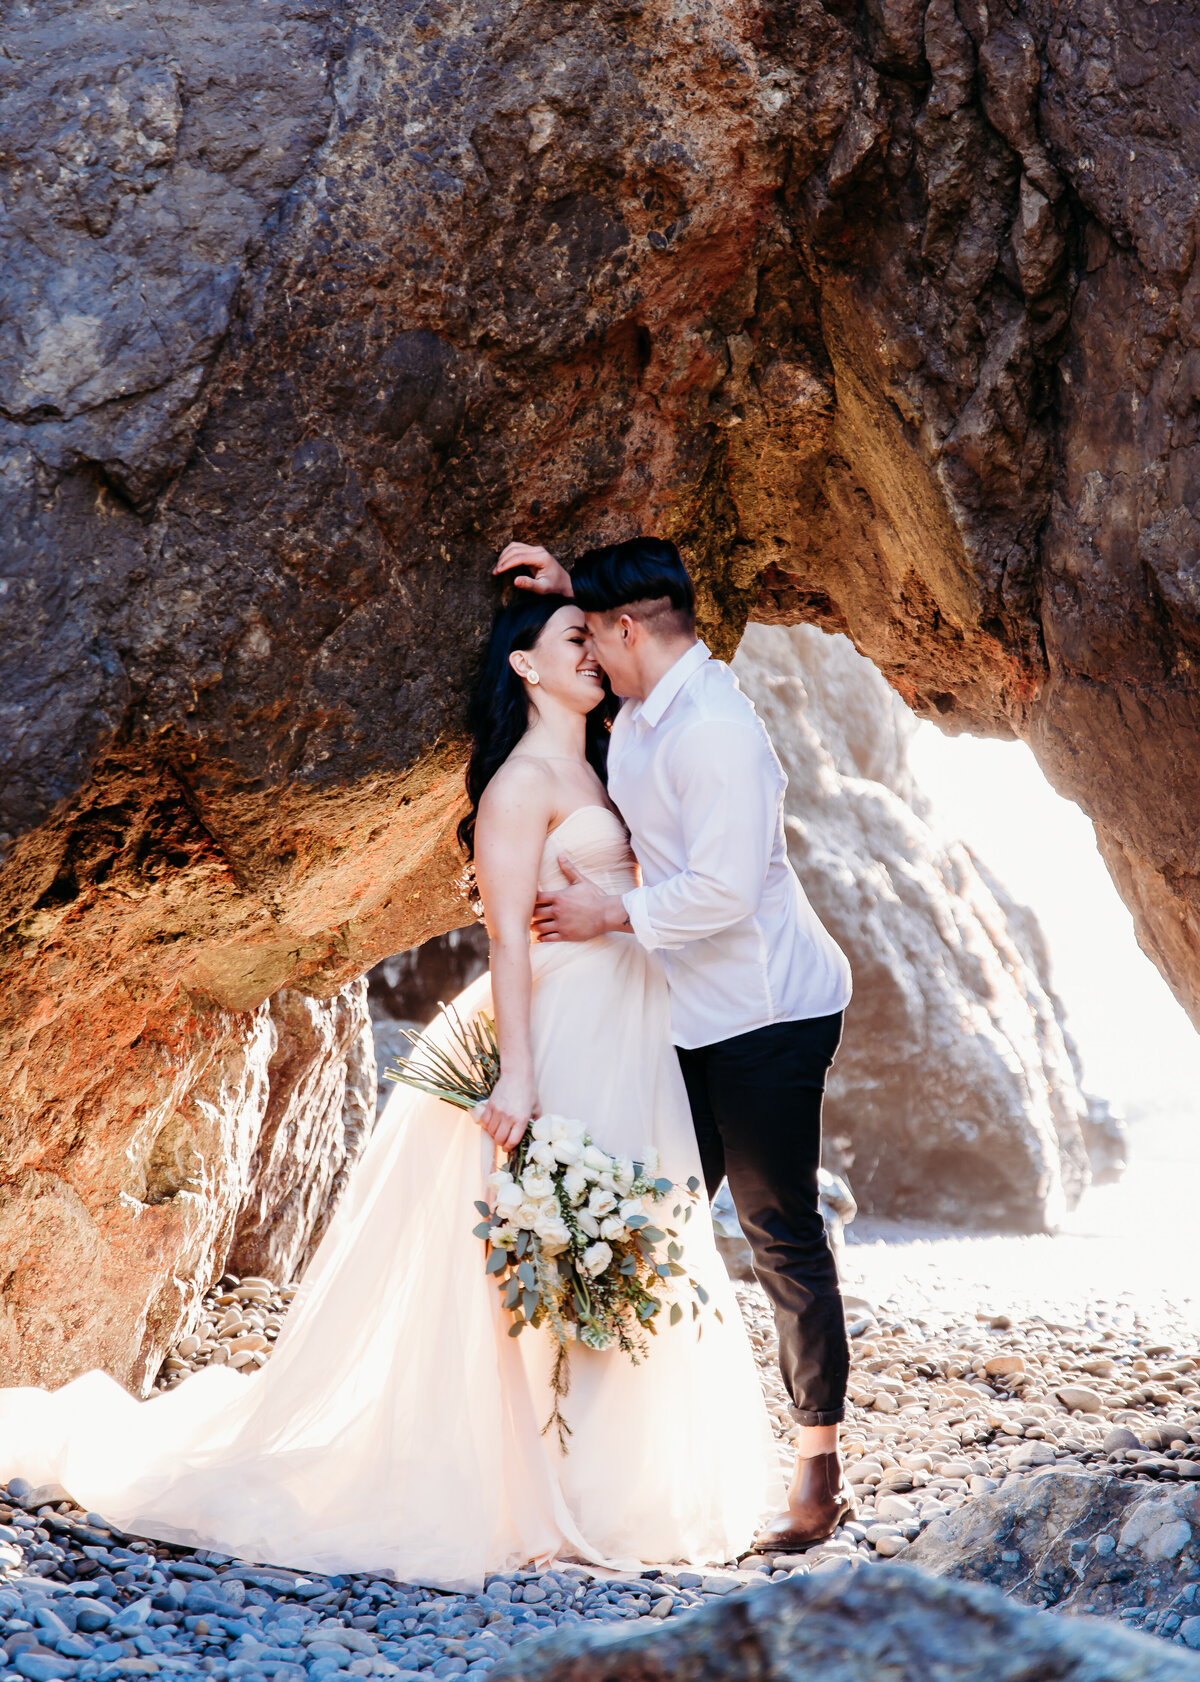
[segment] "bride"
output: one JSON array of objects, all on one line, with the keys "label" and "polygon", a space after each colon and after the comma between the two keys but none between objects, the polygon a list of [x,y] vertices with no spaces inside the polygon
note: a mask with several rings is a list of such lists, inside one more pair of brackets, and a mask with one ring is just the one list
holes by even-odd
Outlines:
[{"label": "bride", "polygon": [[[661,1326],[639,1365],[617,1352],[571,1347],[567,1453],[542,1428],[552,1409],[550,1339],[540,1331],[513,1338],[473,1226],[498,1149],[512,1148],[540,1110],[580,1120],[603,1150],[640,1159],[656,1149],[663,1173],[679,1184],[702,1172],[682,1079],[670,1040],[666,984],[655,957],[624,931],[579,943],[529,944],[536,895],[566,884],[556,861],[562,851],[607,892],[626,892],[637,879],[625,829],[607,796],[603,769],[609,695],[585,636],[583,612],[565,598],[524,593],[497,614],[473,706],[468,814],[459,833],[474,862],[491,938],[491,970],[455,1001],[461,1018],[492,1011],[501,1047],[501,1079],[475,1117],[400,1086],[392,1096],[310,1267],[269,1363],[252,1377],[211,1366],[172,1391],[139,1403],[104,1373],[91,1372],[52,1394],[31,1388],[0,1391],[0,1477],[60,1482],[79,1503],[138,1535],[324,1573],[391,1567],[399,1579],[441,1587],[479,1586],[485,1573],[561,1556],[597,1561],[725,1561],[744,1551],[778,1491],[777,1461],[748,1341],[702,1205],[686,1229],[687,1271],[707,1286],[712,1302],[699,1321]],[[427,1032],[444,1044],[450,1031],[443,1016]]]}]

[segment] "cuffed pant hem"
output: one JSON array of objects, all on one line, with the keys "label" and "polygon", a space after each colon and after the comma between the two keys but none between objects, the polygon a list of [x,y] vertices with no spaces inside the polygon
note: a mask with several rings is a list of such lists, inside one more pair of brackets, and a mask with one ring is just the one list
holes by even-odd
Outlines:
[{"label": "cuffed pant hem", "polygon": [[845,1413],[844,1407],[825,1410],[802,1409],[791,1405],[790,1412],[794,1421],[800,1426],[823,1426],[840,1424],[844,1421]]}]

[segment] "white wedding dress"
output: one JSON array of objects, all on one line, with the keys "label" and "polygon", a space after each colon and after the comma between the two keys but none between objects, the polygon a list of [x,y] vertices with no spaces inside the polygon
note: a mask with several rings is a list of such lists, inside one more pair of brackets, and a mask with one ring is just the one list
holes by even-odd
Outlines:
[{"label": "white wedding dress", "polygon": [[[221,1366],[203,1370],[169,1393],[138,1402],[103,1372],[91,1372],[54,1393],[33,1389],[0,1390],[0,1477],[62,1483],[77,1501],[131,1532],[257,1561],[325,1572],[391,1568],[399,1579],[446,1587],[479,1586],[484,1574],[559,1555],[599,1561],[721,1561],[737,1556],[780,1493],[778,1462],[744,1325],[716,1249],[703,1198],[684,1231],[686,1266],[712,1293],[701,1322],[662,1327],[640,1365],[619,1354],[572,1346],[568,1454],[540,1430],[550,1412],[548,1339],[529,1331],[514,1339],[473,1229],[491,1162],[490,1141],[467,1114],[399,1086],[389,1101],[292,1307],[270,1362],[250,1379]],[[581,1120],[605,1150],[635,1157],[656,1146],[664,1173],[680,1184],[701,1171],[684,1089],[670,1039],[665,980],[656,961],[623,932],[581,943],[534,945],[532,1035],[541,1109]],[[562,849],[607,892],[631,887],[635,869],[622,824],[604,806],[580,807],[546,838],[541,885],[565,886],[555,860]],[[486,975],[455,1001],[463,1018],[491,1005]]]}]

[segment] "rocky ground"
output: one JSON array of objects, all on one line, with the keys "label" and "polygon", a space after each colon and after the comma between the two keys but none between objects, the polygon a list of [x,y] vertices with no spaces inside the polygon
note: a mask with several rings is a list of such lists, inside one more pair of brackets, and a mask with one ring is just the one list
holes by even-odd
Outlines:
[{"label": "rocky ground", "polygon": [[[219,1679],[268,1676],[288,1682],[334,1674],[441,1678],[485,1672],[520,1641],[558,1626],[600,1622],[656,1625],[764,1578],[831,1573],[903,1555],[938,1521],[990,1498],[1000,1506],[1049,1470],[1096,1474],[1105,1487],[1200,1489],[1200,1341],[1185,1326],[1169,1344],[1099,1305],[1077,1324],[913,1306],[851,1304],[856,1335],[845,1451],[860,1513],[829,1542],[800,1558],[753,1559],[702,1571],[655,1567],[619,1578],[573,1566],[494,1577],[481,1595],[446,1594],[392,1582],[386,1574],[322,1578],[131,1539],[49,1491],[13,1483],[0,1503],[0,1630],[4,1642],[0,1678],[102,1677],[200,1670]],[[199,1366],[222,1361],[252,1371],[267,1360],[296,1287],[227,1276],[209,1296],[197,1332],[181,1342],[160,1374],[159,1388],[173,1387]],[[1168,1605],[1141,1590],[1118,1612],[1125,1623],[1200,1648],[1200,1618],[1191,1555],[1179,1545]],[[774,1336],[766,1300],[755,1285],[737,1286],[783,1453],[791,1427],[774,1361]]]}]

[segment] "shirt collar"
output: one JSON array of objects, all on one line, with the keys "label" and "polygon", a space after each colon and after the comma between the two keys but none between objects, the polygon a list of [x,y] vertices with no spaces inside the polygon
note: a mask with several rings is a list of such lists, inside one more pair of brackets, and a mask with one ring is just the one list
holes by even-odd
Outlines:
[{"label": "shirt collar", "polygon": [[652,728],[657,726],[670,705],[689,678],[712,657],[704,641],[697,641],[661,677],[648,695],[635,709],[634,717]]}]

